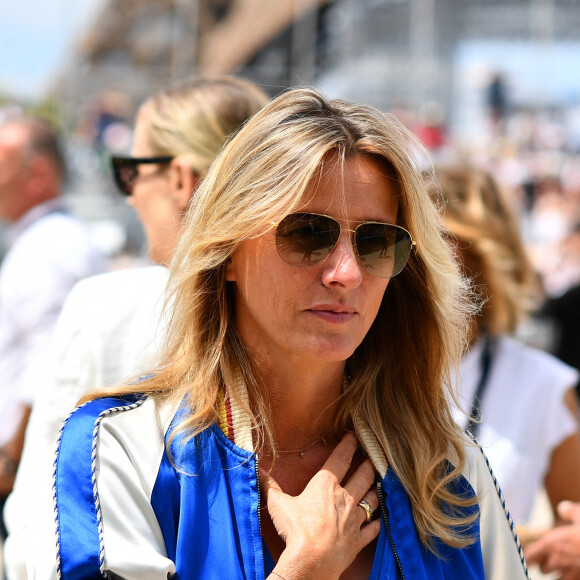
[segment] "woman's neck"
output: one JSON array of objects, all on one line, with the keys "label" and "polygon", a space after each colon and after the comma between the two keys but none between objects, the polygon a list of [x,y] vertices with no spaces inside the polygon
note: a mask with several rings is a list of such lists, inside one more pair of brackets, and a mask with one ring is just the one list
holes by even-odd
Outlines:
[{"label": "woman's neck", "polygon": [[271,420],[278,450],[301,449],[319,438],[334,438],[336,409],[343,389],[344,362],[335,362],[318,366],[302,364],[298,366],[274,369],[261,366],[259,370],[259,381],[261,388],[267,391],[271,410]]}]

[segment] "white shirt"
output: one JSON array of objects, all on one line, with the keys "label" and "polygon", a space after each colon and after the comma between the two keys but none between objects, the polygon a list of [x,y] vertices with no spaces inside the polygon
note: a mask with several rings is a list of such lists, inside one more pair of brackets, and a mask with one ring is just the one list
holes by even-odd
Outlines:
[{"label": "white shirt", "polygon": [[52,549],[51,542],[34,541],[37,515],[52,509],[52,487],[53,458],[60,427],[81,396],[91,389],[120,383],[152,369],[155,356],[165,337],[165,323],[162,314],[168,270],[161,265],[117,271],[86,279],[78,283],[69,295],[58,322],[51,345],[52,369],[46,369],[42,390],[32,411],[27,430],[24,449],[13,491],[7,501],[4,514],[9,536],[5,543],[5,566],[10,580],[27,578],[24,561],[26,554],[37,547]]},{"label": "white shirt", "polygon": [[[554,449],[578,431],[578,424],[564,401],[565,393],[577,383],[579,376],[577,371],[546,352],[525,345],[505,336],[500,336],[497,342],[491,365],[486,388],[481,400],[482,416],[477,439],[482,446],[504,493],[508,507],[515,522],[519,523],[528,520],[538,491],[542,488]],[[460,404],[464,413],[469,413],[481,374],[482,341],[478,341],[462,360],[461,375]],[[456,409],[455,418],[460,424],[465,425],[467,417]]]},{"label": "white shirt", "polygon": [[78,219],[64,212],[61,200],[55,199],[34,207],[9,229],[8,236],[13,241],[0,269],[0,447],[12,436],[19,416],[14,410],[21,404],[31,404],[35,397],[38,386],[43,384],[46,365],[47,347],[60,311],[67,295],[75,283],[85,277],[101,272],[105,269],[105,261],[92,243],[87,227]]}]

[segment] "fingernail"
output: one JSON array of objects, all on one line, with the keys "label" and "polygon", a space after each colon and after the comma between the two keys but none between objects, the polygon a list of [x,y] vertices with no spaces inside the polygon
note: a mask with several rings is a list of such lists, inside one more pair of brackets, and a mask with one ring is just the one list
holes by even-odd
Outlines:
[{"label": "fingernail", "polygon": [[573,507],[573,503],[571,501],[567,500],[562,500],[557,506],[557,510],[560,511],[567,511]]}]

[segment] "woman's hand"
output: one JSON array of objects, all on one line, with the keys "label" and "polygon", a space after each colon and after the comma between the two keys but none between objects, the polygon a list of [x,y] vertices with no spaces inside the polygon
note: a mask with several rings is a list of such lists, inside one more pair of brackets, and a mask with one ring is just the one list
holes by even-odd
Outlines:
[{"label": "woman's hand", "polygon": [[354,434],[348,433],[342,439],[318,473],[313,477],[299,496],[293,497],[284,493],[272,476],[263,473],[262,480],[269,512],[277,532],[287,545],[275,568],[273,576],[287,580],[310,579],[338,579],[341,574],[354,560],[359,552],[379,535],[380,527],[380,518],[367,523],[367,511],[357,504],[362,498],[376,511],[379,503],[376,490],[372,488],[375,478],[375,472],[371,462],[367,459],[343,482],[359,445]]}]

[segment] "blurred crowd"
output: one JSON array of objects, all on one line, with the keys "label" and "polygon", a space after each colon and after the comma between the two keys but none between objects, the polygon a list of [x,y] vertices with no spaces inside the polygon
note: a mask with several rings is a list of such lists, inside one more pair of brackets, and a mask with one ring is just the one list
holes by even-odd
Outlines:
[{"label": "blurred crowd", "polygon": [[[503,190],[510,211],[515,216],[526,258],[531,266],[532,280],[517,280],[519,290],[529,283],[533,288],[531,306],[525,308],[528,318],[514,314],[513,319],[493,330],[493,318],[482,321],[474,333],[479,351],[474,343],[471,355],[485,358],[490,336],[495,349],[497,337],[512,334],[527,343],[550,352],[573,368],[580,370],[580,142],[569,110],[532,110],[510,106],[501,77],[495,77],[490,85],[486,101],[487,132],[471,144],[455,142],[440,105],[429,103],[413,114],[396,108],[392,111],[426,146],[434,160],[448,204],[456,201],[444,179],[451,179],[442,168],[451,163],[465,164],[492,177]],[[66,153],[68,169],[63,198],[68,209],[86,222],[94,249],[105,256],[106,264],[75,275],[67,290],[79,279],[102,270],[116,270],[135,265],[170,262],[151,257],[151,232],[145,234],[115,188],[111,171],[111,155],[127,154],[135,146],[133,124],[135,105],[123,94],[104,91],[93,104],[77,114],[73,127],[66,131]],[[546,485],[553,493],[550,499],[556,515],[557,498],[579,500],[576,496],[551,483],[547,466]],[[0,109],[0,125],[14,123],[21,113],[17,106]],[[576,372],[562,378],[561,394],[579,387]],[[481,408],[470,409],[471,401],[464,411],[480,421]],[[465,237],[462,258],[468,260],[469,237]],[[493,288],[493,271],[488,279],[475,281]],[[505,222],[490,236],[501,237]],[[449,229],[462,241],[463,234],[448,224]],[[546,450],[547,457],[560,443],[554,441],[554,447]],[[3,502],[10,490],[8,486],[1,494]],[[160,276],[159,289],[165,281],[164,271]],[[189,200],[189,196],[180,209],[182,215]],[[484,412],[484,434],[488,435]],[[517,311],[517,298],[511,308]],[[578,428],[570,423],[571,433]],[[539,485],[545,483],[539,473]],[[521,513],[528,515],[529,505]],[[487,251],[483,243],[482,255]]]},{"label": "blurred crowd", "polygon": [[[436,161],[462,160],[490,172],[507,193],[518,216],[521,233],[527,252],[537,276],[542,298],[531,318],[520,330],[522,337],[546,349],[558,352],[561,333],[572,325],[567,317],[574,316],[574,324],[579,320],[572,297],[580,282],[580,107],[515,105],[509,101],[505,79],[496,74],[489,83],[487,95],[482,95],[481,104],[486,113],[485,129],[468,142],[454,138],[453,129],[447,126],[445,110],[437,103],[426,103],[416,112],[397,109],[393,111],[417,135]],[[564,354],[564,360],[578,367],[580,357]],[[575,351],[580,338],[567,348]]]}]

